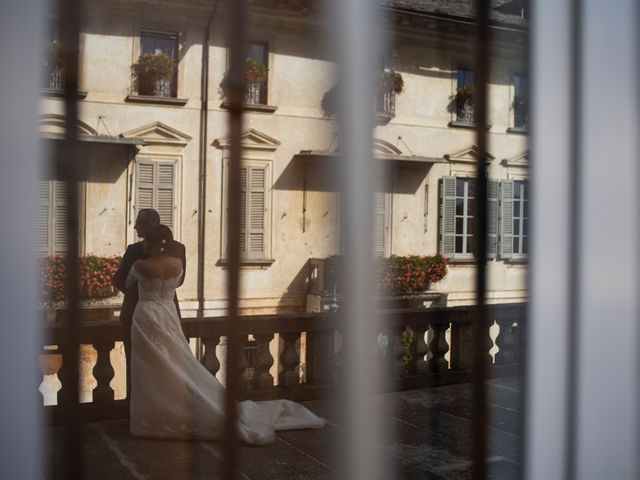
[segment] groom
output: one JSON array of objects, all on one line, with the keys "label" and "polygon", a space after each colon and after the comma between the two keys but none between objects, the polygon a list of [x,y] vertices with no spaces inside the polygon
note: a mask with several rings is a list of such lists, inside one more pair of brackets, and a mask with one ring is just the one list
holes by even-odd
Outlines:
[{"label": "groom", "polygon": [[[143,246],[143,241],[139,241],[128,246],[119,267],[112,280],[113,284],[124,294],[124,298],[120,314],[120,321],[131,327],[132,319],[138,300],[138,287],[137,283],[127,288],[126,282],[130,269],[137,260],[146,258]],[[160,218],[158,212],[153,209],[141,209],[137,216],[134,227],[139,237],[144,239],[151,230],[160,224]],[[179,286],[184,282],[184,273],[186,269],[186,263],[185,246],[175,240],[166,250],[169,255],[182,261],[183,274]],[[129,334],[124,341],[126,358],[127,398],[130,399],[131,385],[131,339]],[[176,294],[174,300],[179,318],[181,312]]]}]

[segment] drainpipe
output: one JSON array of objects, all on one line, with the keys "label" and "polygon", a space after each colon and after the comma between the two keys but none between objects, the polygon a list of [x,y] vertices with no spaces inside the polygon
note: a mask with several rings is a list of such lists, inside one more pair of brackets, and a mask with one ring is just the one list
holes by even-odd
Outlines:
[{"label": "drainpipe", "polygon": [[[213,20],[218,8],[218,2],[216,1],[210,15],[205,29],[204,36],[202,54],[201,77],[201,95],[199,164],[199,187],[198,210],[198,254],[197,277],[197,290],[198,306],[197,317],[201,319],[204,315],[204,300],[205,296],[204,289],[205,251],[206,196],[207,158],[208,101],[209,81],[209,50],[210,34]],[[200,345],[196,350],[200,352]]]}]

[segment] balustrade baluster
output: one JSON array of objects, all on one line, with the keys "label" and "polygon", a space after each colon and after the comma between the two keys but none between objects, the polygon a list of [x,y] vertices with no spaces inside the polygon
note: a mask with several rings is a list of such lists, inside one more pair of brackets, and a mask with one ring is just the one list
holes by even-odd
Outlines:
[{"label": "balustrade baluster", "polygon": [[256,375],[255,382],[257,389],[261,390],[270,389],[273,385],[274,379],[270,372],[270,370],[274,363],[274,359],[270,351],[270,343],[273,338],[273,334],[254,335],[257,343],[256,362]]},{"label": "balustrade baluster", "polygon": [[249,368],[249,363],[247,359],[247,349],[245,344],[245,348],[241,348],[239,357],[238,368],[238,373],[240,380],[240,386],[242,391],[247,391],[253,389],[253,379],[250,373]]},{"label": "balustrade baluster", "polygon": [[218,372],[221,365],[219,361],[216,353],[216,349],[218,344],[220,340],[220,336],[215,336],[211,337],[202,337],[202,343],[204,347],[204,354],[201,360],[202,365],[215,377]]},{"label": "balustrade baluster", "polygon": [[109,403],[114,401],[114,390],[111,388],[110,383],[114,376],[114,370],[111,364],[110,353],[114,346],[114,341],[100,341],[93,343],[93,347],[97,350],[97,360],[93,370],[93,374],[97,384],[93,391],[93,403],[100,404]]},{"label": "balustrade baluster", "polygon": [[73,370],[69,364],[68,360],[70,356],[67,351],[67,349],[64,345],[60,345],[59,350],[62,354],[62,363],[58,372],[58,377],[61,383],[61,387],[57,394],[57,404],[63,406],[69,404],[71,400],[70,395],[70,382],[73,380],[70,376],[71,370]]},{"label": "balustrade baluster", "polygon": [[500,329],[498,336],[496,339],[496,345],[498,346],[499,350],[496,356],[496,364],[505,365],[509,365],[515,363],[515,341],[516,341],[512,326],[513,324],[513,320],[507,319],[501,319],[497,321]]},{"label": "balustrade baluster", "polygon": [[296,344],[299,334],[295,333],[286,333],[280,335],[284,344],[280,359],[284,370],[280,374],[279,383],[280,385],[288,388],[293,387],[299,384],[299,354],[297,351]]},{"label": "balustrade baluster", "polygon": [[403,344],[403,336],[404,328],[399,328],[390,332],[390,340],[392,343],[389,349],[390,354],[389,359],[391,366],[391,371],[393,376],[403,376],[405,373],[405,365],[403,359],[405,352]]},{"label": "balustrade baluster", "polygon": [[428,354],[429,348],[426,342],[425,337],[429,326],[420,324],[414,327],[414,340],[416,356],[415,361],[415,372],[422,375],[429,373],[429,365],[426,356]]},{"label": "balustrade baluster", "polygon": [[434,331],[434,335],[429,345],[429,347],[433,355],[430,361],[431,366],[430,370],[435,373],[445,373],[448,369],[448,365],[445,355],[449,350],[449,346],[446,340],[446,331],[448,327],[448,324],[438,324],[433,326]]}]

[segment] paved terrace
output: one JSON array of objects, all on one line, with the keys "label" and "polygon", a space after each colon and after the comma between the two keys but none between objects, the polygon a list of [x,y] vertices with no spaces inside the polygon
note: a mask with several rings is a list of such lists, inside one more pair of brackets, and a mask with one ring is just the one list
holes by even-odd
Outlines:
[{"label": "paved terrace", "polygon": [[[384,394],[376,397],[386,413],[385,417],[390,433],[379,447],[389,469],[385,475],[387,479],[464,480],[471,478],[469,461],[472,394],[470,383],[452,385]],[[210,442],[163,441],[139,439],[130,436],[126,420],[83,423],[83,456],[85,463],[85,478],[105,480],[144,479],[218,479],[222,463],[221,444]],[[335,478],[337,460],[333,449],[343,434],[338,416],[340,404],[336,399],[303,402],[312,411],[328,420],[328,425],[321,430],[279,432],[275,444],[262,447],[241,447],[241,478],[253,480],[269,479],[314,480]],[[490,392],[491,432],[489,458],[489,480],[521,479],[521,428],[520,383],[516,377],[491,380]],[[64,433],[62,427],[49,427],[47,478],[63,479]]]}]

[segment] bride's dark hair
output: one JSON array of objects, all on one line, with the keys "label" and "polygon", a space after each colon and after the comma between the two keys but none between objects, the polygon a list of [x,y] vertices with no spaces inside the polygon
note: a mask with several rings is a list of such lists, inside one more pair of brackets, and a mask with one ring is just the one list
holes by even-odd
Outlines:
[{"label": "bride's dark hair", "polygon": [[163,251],[170,247],[173,240],[173,236],[170,228],[165,225],[161,224],[152,228],[147,235],[145,239],[149,244],[153,248],[159,248]]}]

